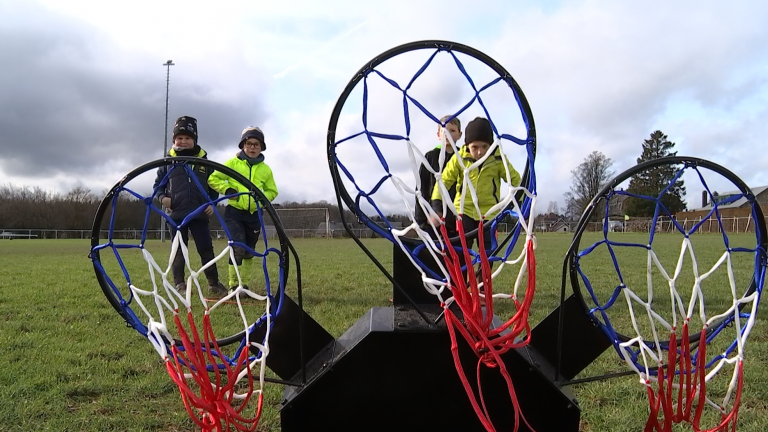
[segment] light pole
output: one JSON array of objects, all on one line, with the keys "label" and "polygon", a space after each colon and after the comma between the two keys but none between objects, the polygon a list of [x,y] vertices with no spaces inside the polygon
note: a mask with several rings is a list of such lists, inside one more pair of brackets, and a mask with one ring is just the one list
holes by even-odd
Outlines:
[{"label": "light pole", "polygon": [[165,117],[165,142],[164,146],[163,157],[167,154],[167,149],[168,115],[169,93],[169,82],[170,66],[175,65],[172,60],[168,60],[167,62],[162,65],[167,67],[166,88],[166,94]]},{"label": "light pole", "polygon": [[[174,66],[173,60],[169,60],[162,65],[166,67],[167,71],[166,82],[166,93],[165,116],[165,137],[164,148],[163,152],[162,157],[165,157],[168,151],[167,149],[168,145],[167,141],[168,129],[168,116],[169,94],[169,82],[170,66]],[[161,241],[164,242],[165,240],[165,223],[163,218],[161,217],[160,225],[161,237]],[[164,211],[166,207],[162,206]]]}]

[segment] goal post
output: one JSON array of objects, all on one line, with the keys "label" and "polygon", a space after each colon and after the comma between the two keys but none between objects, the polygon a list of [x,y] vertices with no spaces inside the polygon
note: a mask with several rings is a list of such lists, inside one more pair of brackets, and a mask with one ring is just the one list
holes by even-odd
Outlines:
[{"label": "goal post", "polygon": [[298,230],[302,231],[301,237],[305,237],[304,233],[308,231],[312,231],[312,236],[329,238],[331,237],[330,222],[330,213],[328,208],[322,207],[314,207],[310,208],[280,208],[275,210],[284,228],[289,236]]}]

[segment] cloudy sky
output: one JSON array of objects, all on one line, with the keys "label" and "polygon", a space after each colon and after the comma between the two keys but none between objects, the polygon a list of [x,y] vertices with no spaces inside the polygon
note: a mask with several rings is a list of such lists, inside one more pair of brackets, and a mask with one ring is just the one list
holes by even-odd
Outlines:
[{"label": "cloudy sky", "polygon": [[[676,144],[679,154],[705,158],[723,164],[753,186],[768,185],[768,3],[761,1],[658,1],[636,2],[592,1],[400,1],[208,1],[0,0],[0,183],[41,187],[63,193],[79,184],[100,193],[134,167],[162,156],[165,134],[166,59],[175,61],[170,70],[169,124],[178,116],[191,115],[199,120],[200,142],[214,160],[222,162],[235,154],[240,132],[248,124],[263,127],[268,145],[266,161],[273,169],[280,194],[275,202],[336,200],[325,151],[329,117],[339,95],[357,70],[381,52],[407,42],[429,39],[449,40],[474,47],[501,63],[520,84],[531,106],[536,123],[538,144],[539,211],[546,210],[548,201],[560,201],[570,185],[570,171],[595,149],[613,159],[616,173],[634,165],[644,139],[659,128]],[[455,69],[440,66],[419,80],[419,92],[436,116],[455,111],[468,100]],[[385,128],[402,115],[401,95],[372,95],[369,103]],[[416,57],[392,64],[392,73],[410,79],[421,65]],[[432,125],[416,139],[422,151],[435,145]],[[509,93],[499,95],[498,110],[517,109]],[[407,149],[390,152],[393,163],[408,163]],[[699,201],[696,185],[689,186],[689,208]],[[345,118],[360,118],[351,101]],[[474,115],[462,115],[464,124]],[[369,174],[361,164],[361,176]]]}]

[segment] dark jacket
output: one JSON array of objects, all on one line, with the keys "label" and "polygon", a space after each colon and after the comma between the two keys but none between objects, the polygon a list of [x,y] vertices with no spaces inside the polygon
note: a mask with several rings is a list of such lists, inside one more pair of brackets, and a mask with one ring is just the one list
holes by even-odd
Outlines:
[{"label": "dark jacket", "polygon": [[[419,171],[420,181],[420,190],[424,198],[429,202],[436,182],[434,175],[422,164]],[[439,171],[439,159],[441,147],[437,147],[425,153],[425,157],[434,171]],[[415,219],[418,224],[422,226],[427,223],[427,217],[420,205],[416,202]],[[446,153],[443,167],[448,163],[449,160],[453,157],[453,153]],[[456,185],[453,185],[449,190],[451,197],[455,197],[456,189]]]},{"label": "dark jacket", "polygon": [[[153,189],[159,188],[156,197],[160,202],[165,197],[170,197],[171,201],[170,206],[171,210],[170,217],[178,223],[189,214],[205,203],[217,199],[220,194],[208,186],[208,178],[214,170],[207,167],[191,164],[186,166],[178,165],[173,168],[165,184],[161,184],[170,166],[163,166],[158,169]],[[169,157],[184,156],[192,156],[207,159],[207,154],[203,149],[196,145],[194,149],[198,150],[197,153],[188,151],[178,152],[172,148],[168,153]],[[186,167],[188,166],[199,180],[200,186],[190,177]],[[196,218],[208,219],[204,212],[200,212]]]}]

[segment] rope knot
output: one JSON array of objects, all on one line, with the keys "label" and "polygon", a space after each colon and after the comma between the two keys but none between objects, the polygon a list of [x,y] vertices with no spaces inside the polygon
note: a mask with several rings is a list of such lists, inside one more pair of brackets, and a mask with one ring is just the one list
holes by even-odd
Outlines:
[{"label": "rope knot", "polygon": [[482,341],[479,341],[474,344],[474,349],[479,358],[487,367],[491,368],[495,368],[497,365],[496,360],[488,346],[484,345]]}]

